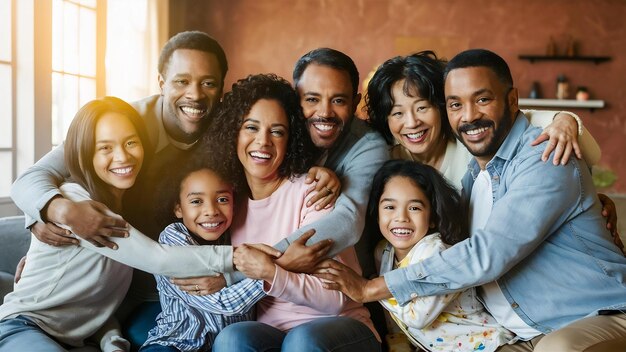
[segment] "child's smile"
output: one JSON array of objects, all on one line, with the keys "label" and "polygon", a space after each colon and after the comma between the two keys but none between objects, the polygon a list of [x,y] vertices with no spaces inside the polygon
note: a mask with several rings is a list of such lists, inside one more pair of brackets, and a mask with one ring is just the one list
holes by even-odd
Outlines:
[{"label": "child's smile", "polygon": [[233,195],[232,186],[226,182],[214,172],[209,169],[201,169],[191,173],[182,181],[181,190],[179,197],[179,204],[176,205],[175,214],[178,218],[182,218],[183,223],[191,233],[205,240],[210,241],[218,239],[230,226],[232,222],[233,212]]},{"label": "child's smile", "polygon": [[426,235],[430,228],[434,227],[430,219],[431,210],[430,207],[430,202],[420,187],[415,184],[410,178],[402,176],[393,176],[385,185],[384,190],[380,198],[378,213],[378,221],[381,233],[391,244],[395,249],[396,259],[402,260],[414,245]]}]

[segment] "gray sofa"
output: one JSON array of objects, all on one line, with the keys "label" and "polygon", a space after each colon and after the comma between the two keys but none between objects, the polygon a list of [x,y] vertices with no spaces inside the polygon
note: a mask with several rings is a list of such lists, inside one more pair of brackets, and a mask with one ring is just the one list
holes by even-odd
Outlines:
[{"label": "gray sofa", "polygon": [[3,243],[0,247],[0,298],[3,298],[5,295],[13,290],[13,281],[16,267],[19,261],[26,253],[30,244],[31,235],[29,231],[24,228],[24,216],[12,216],[0,218],[0,243]]},{"label": "gray sofa", "polygon": [[[15,270],[18,263],[21,258],[26,255],[30,244],[31,232],[24,228],[25,222],[24,216],[12,216],[10,217],[4,217],[0,218],[0,247],[0,303],[2,302],[5,295],[13,290],[13,285]],[[70,349],[73,352],[94,352],[101,351],[97,348],[92,346],[83,346],[85,347]]]}]

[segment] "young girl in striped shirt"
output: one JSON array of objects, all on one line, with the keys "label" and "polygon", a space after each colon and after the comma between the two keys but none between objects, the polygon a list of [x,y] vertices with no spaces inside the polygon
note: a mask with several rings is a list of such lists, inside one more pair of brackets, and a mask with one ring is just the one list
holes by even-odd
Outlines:
[{"label": "young girl in striped shirt", "polygon": [[[174,284],[166,276],[156,275],[162,311],[157,318],[157,326],[150,331],[146,342],[139,351],[210,351],[214,337],[227,325],[241,321],[254,320],[254,304],[265,295],[262,288],[263,281],[247,279],[213,293],[207,291],[196,285],[192,287],[180,287]],[[172,187],[163,187],[164,190],[172,190],[171,196],[162,203],[165,211],[161,220],[169,219],[172,213],[175,217],[175,221],[166,227],[160,235],[159,243],[175,246],[202,245],[226,245],[230,243],[228,230],[232,222],[234,199],[233,183],[227,181],[217,168],[209,168],[210,163],[203,161],[184,168],[171,178]],[[223,287],[226,283],[221,275],[222,283]]]}]

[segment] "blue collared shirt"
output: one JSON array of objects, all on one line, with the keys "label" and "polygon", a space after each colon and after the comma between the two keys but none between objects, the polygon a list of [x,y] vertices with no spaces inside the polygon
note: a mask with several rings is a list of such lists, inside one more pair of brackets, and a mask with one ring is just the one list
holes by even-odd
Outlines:
[{"label": "blue collared shirt", "polygon": [[[254,304],[266,295],[263,290],[263,281],[259,280],[245,279],[210,295],[198,296],[188,294],[170,282],[168,278],[160,275],[155,275],[157,282],[162,310],[157,319],[157,326],[150,331],[145,345],[154,344],[173,346],[182,351],[210,351],[213,341],[218,333],[226,326],[236,322],[254,320]],[[159,238],[159,243],[178,246],[199,245],[182,223],[173,223],[164,229]]]},{"label": "blue collared shirt", "polygon": [[[400,304],[405,304],[415,297],[454,292],[496,280],[514,311],[530,326],[545,334],[584,317],[596,314],[600,310],[624,309],[626,305],[626,259],[614,244],[601,215],[601,207],[587,166],[584,161],[572,158],[566,166],[555,166],[540,159],[547,143],[531,148],[530,144],[542,131],[531,126],[523,114],[519,113],[507,137],[492,160],[486,166],[493,185],[493,209],[484,229],[477,231],[468,239],[418,264],[389,272],[384,276],[388,288]],[[474,181],[481,168],[473,159],[463,180],[464,198],[468,201]]]}]

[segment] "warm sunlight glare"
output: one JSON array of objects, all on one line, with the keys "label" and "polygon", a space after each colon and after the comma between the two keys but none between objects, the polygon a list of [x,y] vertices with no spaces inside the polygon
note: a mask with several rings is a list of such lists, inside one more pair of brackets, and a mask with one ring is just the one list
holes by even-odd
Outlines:
[{"label": "warm sunlight glare", "polygon": [[11,39],[12,35],[11,4],[11,0],[0,0],[0,198],[9,194],[9,188],[12,180],[13,160],[13,153],[11,149],[13,144],[13,139],[12,112],[13,106],[12,101],[13,97],[12,76],[12,60]]},{"label": "warm sunlight glare", "polygon": [[152,41],[146,40],[150,33],[149,5],[147,0],[137,0],[133,1],[121,0],[107,0],[107,49],[105,57],[107,94],[119,97],[127,101],[135,101],[157,92],[157,81],[156,64],[151,64],[156,61],[156,56],[151,50]]},{"label": "warm sunlight glare", "polygon": [[96,12],[95,1],[79,1],[53,0],[52,57],[52,142],[55,146],[61,143],[72,119],[79,107],[96,97]]}]

